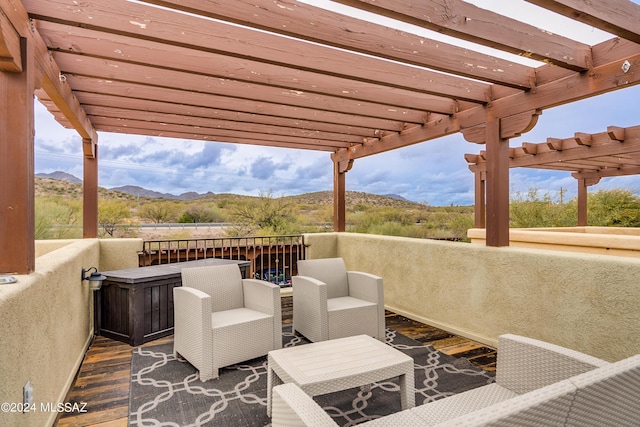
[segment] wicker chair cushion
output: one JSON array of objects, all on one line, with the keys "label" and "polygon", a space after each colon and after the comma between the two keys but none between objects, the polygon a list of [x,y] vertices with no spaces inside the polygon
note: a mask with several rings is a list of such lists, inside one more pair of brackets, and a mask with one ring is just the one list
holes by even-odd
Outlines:
[{"label": "wicker chair cushion", "polygon": [[182,279],[183,285],[201,290],[212,297],[212,310],[216,312],[240,308],[244,307],[244,300],[242,282],[242,277],[238,266],[234,264],[216,266],[215,270],[208,267],[197,267],[182,270]]},{"label": "wicker chair cushion", "polygon": [[327,285],[327,299],[349,296],[349,291],[346,266],[342,258],[323,258],[325,259],[299,260],[297,265],[298,269],[298,274],[302,276],[312,277],[319,280]]}]

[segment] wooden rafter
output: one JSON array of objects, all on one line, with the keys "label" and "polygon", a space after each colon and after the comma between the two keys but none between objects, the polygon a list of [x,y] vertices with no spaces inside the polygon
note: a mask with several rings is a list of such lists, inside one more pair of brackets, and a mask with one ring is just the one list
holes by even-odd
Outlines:
[{"label": "wooden rafter", "polygon": [[[575,178],[619,176],[636,174],[640,169],[640,126],[625,128],[609,127],[606,132],[592,134],[576,133],[574,137],[561,139],[551,138],[544,142],[536,143],[525,142],[519,147],[510,148],[509,161],[509,168],[523,167],[572,172]],[[484,172],[487,166],[486,156],[481,152],[477,154],[466,154],[465,158],[473,172]]]},{"label": "wooden rafter", "polygon": [[576,71],[588,70],[591,60],[590,46],[571,39],[551,34],[541,29],[475,6],[460,0],[450,0],[446,2],[430,0],[417,3],[398,0],[379,1],[375,0],[335,0],[341,3],[361,8],[409,23],[468,41],[477,43],[519,55],[532,58]]},{"label": "wooden rafter", "polygon": [[[291,0],[274,2],[270,0],[237,0],[231,5],[223,0],[203,2],[196,0],[144,0],[145,2],[173,8],[204,16],[220,19],[289,36],[402,62],[416,65],[499,84],[521,88],[530,88],[532,75],[530,69],[517,63],[482,54],[475,54],[473,59],[469,58],[468,50],[447,43],[437,42],[406,32],[399,31],[364,20],[349,18],[344,15]],[[372,44],[372,35],[376,42]]]},{"label": "wooden rafter", "polygon": [[621,0],[612,0],[597,2],[588,2],[577,0],[525,0],[529,2],[548,9],[566,16],[570,16],[574,19],[636,43],[640,43],[640,23],[637,18],[640,13],[640,5],[629,1]]}]

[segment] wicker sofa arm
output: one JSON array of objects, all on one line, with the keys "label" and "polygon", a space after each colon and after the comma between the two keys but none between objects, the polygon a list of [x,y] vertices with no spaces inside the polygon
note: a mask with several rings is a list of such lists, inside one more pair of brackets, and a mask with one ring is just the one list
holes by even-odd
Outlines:
[{"label": "wicker sofa arm", "polygon": [[376,303],[384,301],[383,286],[383,279],[380,277],[369,273],[353,271],[347,271],[349,287],[349,295],[353,297],[367,301]]},{"label": "wicker sofa arm", "polygon": [[499,336],[498,347],[496,381],[499,385],[519,394],[526,393],[609,364],[603,360],[572,350],[556,345],[526,337],[510,334]]},{"label": "wicker sofa arm", "polygon": [[296,385],[292,383],[288,383],[277,386],[273,388],[272,417],[272,427],[302,427],[306,426],[329,427],[334,427],[338,425],[332,419],[310,396],[305,393]]},{"label": "wicker sofa arm", "polygon": [[310,301],[309,305],[323,311],[327,311],[327,285],[323,282],[317,279],[310,277],[297,275],[292,277],[292,285],[294,289],[294,303],[295,305],[296,293],[300,301]]},{"label": "wicker sofa arm", "polygon": [[174,300],[174,353],[179,353],[200,369],[206,362],[207,357],[204,357],[211,347],[211,324],[212,302],[211,297],[207,294],[197,289],[183,286],[173,288]]},{"label": "wicker sofa arm", "polygon": [[271,315],[277,315],[281,312],[280,291],[279,286],[269,282],[256,279],[243,279],[244,306],[247,308]]},{"label": "wicker sofa arm", "polygon": [[327,302],[328,294],[327,285],[319,280],[310,277],[297,275],[292,277],[293,293],[293,326],[294,331],[299,332],[313,342],[326,340],[329,338],[328,319]]}]

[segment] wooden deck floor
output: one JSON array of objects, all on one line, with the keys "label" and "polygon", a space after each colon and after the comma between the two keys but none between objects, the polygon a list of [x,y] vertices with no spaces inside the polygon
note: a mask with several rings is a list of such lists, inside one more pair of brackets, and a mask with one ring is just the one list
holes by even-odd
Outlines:
[{"label": "wooden deck floor", "polygon": [[[87,402],[87,412],[79,414],[66,414],[58,419],[57,426],[61,427],[66,426],[127,427],[128,421],[129,389],[132,347],[126,344],[99,336],[94,340],[84,359],[72,389],[67,396],[66,402]],[[496,351],[483,345],[448,333],[387,311],[386,323],[388,327],[416,340],[433,346],[444,353],[459,357],[465,357],[473,364],[487,371],[495,372]],[[283,324],[290,324],[292,315],[290,297],[283,299]],[[172,336],[144,344],[153,345],[172,340]]]}]

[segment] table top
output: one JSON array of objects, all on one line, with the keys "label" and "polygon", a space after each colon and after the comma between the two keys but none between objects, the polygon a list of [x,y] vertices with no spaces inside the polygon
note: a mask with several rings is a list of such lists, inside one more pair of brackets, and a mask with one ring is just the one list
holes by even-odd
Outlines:
[{"label": "table top", "polygon": [[306,385],[325,383],[327,389],[344,390],[344,381],[363,384],[410,373],[413,374],[413,359],[409,356],[378,340],[366,335],[359,335],[270,351],[268,355],[269,365],[284,382],[294,382],[304,389]]},{"label": "table top", "polygon": [[135,268],[100,272],[110,281],[122,283],[136,283],[175,277],[179,276],[183,268],[206,266],[213,265],[237,264],[241,267],[250,265],[250,261],[240,260],[235,260],[212,258],[191,261]]}]

